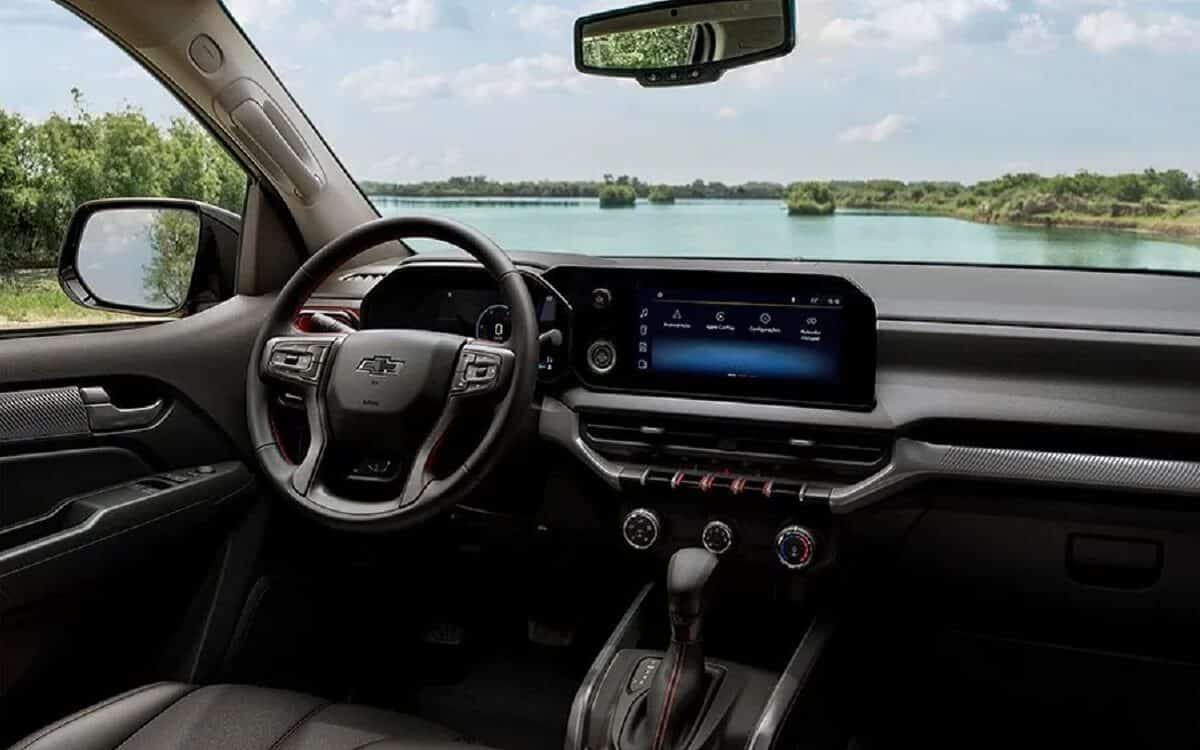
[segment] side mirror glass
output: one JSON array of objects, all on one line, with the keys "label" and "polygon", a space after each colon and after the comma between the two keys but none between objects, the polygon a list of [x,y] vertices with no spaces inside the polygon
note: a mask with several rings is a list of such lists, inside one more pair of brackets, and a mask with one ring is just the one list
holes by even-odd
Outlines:
[{"label": "side mirror glass", "polygon": [[232,295],[241,217],[215,206],[190,200],[159,198],[117,198],[82,203],[73,216],[59,257],[59,284],[74,303],[90,308],[147,315],[169,315],[194,312]]},{"label": "side mirror glass", "polygon": [[670,0],[599,13],[578,19],[575,25],[575,56],[577,69],[586,74],[634,78],[644,86],[666,86],[689,85],[716,81],[726,70],[786,55],[795,48],[794,0]]}]

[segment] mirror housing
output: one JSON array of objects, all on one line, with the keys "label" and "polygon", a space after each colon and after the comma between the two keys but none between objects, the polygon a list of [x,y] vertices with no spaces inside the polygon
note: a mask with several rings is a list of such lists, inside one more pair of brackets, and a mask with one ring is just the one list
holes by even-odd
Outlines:
[{"label": "mirror housing", "polygon": [[241,219],[238,215],[213,205],[191,200],[159,198],[118,198],[92,201],[80,205],[72,216],[59,257],[58,282],[66,296],[78,305],[92,309],[163,317],[195,312],[233,295]]},{"label": "mirror housing", "polygon": [[585,74],[636,79],[642,86],[651,87],[693,85],[717,81],[727,70],[787,55],[795,48],[795,0],[669,0],[588,15],[577,19],[574,29],[575,68]]}]

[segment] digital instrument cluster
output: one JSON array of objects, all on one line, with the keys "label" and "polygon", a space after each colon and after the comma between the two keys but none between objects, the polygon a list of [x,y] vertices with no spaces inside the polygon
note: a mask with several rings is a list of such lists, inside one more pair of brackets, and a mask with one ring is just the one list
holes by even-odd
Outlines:
[{"label": "digital instrument cluster", "polygon": [[[363,328],[408,328],[453,333],[494,343],[507,344],[512,332],[511,311],[494,282],[483,269],[468,266],[429,267],[417,265],[395,271],[375,287],[363,302],[362,311]],[[539,377],[543,382],[552,382],[566,374],[568,367],[567,347],[570,330],[570,306],[560,295],[533,274],[524,277],[538,316],[540,334]]]}]

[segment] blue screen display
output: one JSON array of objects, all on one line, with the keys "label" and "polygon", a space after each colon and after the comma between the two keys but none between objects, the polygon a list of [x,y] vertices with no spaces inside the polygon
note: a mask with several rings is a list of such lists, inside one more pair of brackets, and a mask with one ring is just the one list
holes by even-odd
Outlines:
[{"label": "blue screen display", "polygon": [[708,291],[668,289],[641,289],[639,295],[635,368],[645,374],[711,379],[758,379],[836,385],[841,361],[842,301],[837,297],[782,293],[729,295]]}]

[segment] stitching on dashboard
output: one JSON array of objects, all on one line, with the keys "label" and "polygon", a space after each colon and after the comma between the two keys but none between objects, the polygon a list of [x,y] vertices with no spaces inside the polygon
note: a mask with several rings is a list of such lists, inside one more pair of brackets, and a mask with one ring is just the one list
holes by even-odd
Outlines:
[{"label": "stitching on dashboard", "polygon": [[151,717],[144,722],[136,729],[116,746],[113,750],[120,750],[134,737],[154,721],[162,716],[173,707],[177,705],[186,698],[196,692],[197,688],[191,685],[184,693],[177,697]]},{"label": "stitching on dashboard", "polygon": [[49,735],[106,708],[159,687],[172,684],[168,682],[159,682],[131,690],[75,713],[45,728],[19,746],[14,746],[13,750],[26,750]]},{"label": "stitching on dashboard", "polygon": [[330,701],[319,703],[296,720],[271,746],[269,750],[279,750],[284,744],[299,728],[310,721],[322,711],[332,705]]}]

